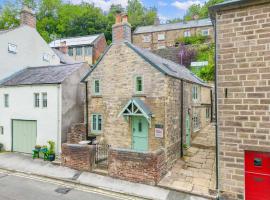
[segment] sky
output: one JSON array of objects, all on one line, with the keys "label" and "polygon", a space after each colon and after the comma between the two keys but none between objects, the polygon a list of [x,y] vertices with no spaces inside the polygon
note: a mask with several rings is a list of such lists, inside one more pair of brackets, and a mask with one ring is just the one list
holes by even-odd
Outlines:
[{"label": "sky", "polygon": [[[164,22],[170,19],[179,18],[181,18],[186,12],[186,11],[190,5],[195,4],[205,4],[203,3],[207,0],[140,0],[146,8],[147,7],[156,7],[158,10],[158,14],[161,21]],[[83,0],[83,1],[91,3],[93,3],[98,7],[99,7],[105,11],[109,11],[107,10],[109,9],[111,4],[120,4],[124,7],[126,7],[128,0]],[[80,3],[82,0],[69,0],[73,3]],[[4,2],[9,0],[0,0],[0,6]]]}]

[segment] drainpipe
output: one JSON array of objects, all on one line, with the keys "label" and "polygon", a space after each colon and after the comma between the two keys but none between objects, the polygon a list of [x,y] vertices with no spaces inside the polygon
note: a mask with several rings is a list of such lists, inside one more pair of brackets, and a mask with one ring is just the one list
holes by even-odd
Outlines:
[{"label": "drainpipe", "polygon": [[184,135],[183,129],[184,125],[183,127],[184,121],[184,109],[183,111],[184,107],[184,82],[185,81],[181,80],[181,112],[180,110],[181,114],[181,131],[180,135],[181,139],[181,157],[185,156],[184,155],[183,148],[183,133]]},{"label": "drainpipe", "polygon": [[218,105],[217,107],[218,101],[218,92],[217,85],[218,87],[217,81],[218,75],[217,68],[217,64],[218,60],[217,53],[218,52],[217,49],[218,46],[217,41],[217,25],[216,21],[217,19],[217,14],[216,14],[214,22],[215,42],[215,122],[216,140],[216,189],[218,193],[218,200],[219,198],[219,162],[219,137],[218,129],[219,131],[218,124]]},{"label": "drainpipe", "polygon": [[85,105],[86,119],[85,118],[86,122],[86,134],[87,134],[86,138],[89,139],[88,134],[88,126],[89,128],[88,123],[88,118],[89,120],[88,113],[88,103],[89,105],[88,98],[88,83],[89,82],[85,81],[85,97],[86,101],[85,99]]}]

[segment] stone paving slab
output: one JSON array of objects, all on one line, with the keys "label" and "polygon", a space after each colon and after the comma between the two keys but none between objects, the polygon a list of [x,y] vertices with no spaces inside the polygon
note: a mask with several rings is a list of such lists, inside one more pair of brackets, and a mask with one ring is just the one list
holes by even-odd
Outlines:
[{"label": "stone paving slab", "polygon": [[214,126],[208,125],[205,129],[201,130],[197,136],[192,142],[192,146],[187,150],[183,159],[179,159],[175,165],[169,173],[160,181],[159,186],[170,188],[176,190],[194,194],[199,195],[210,198],[215,198],[216,194],[212,192],[215,191],[215,150],[215,146],[213,145],[215,141],[215,131]]}]

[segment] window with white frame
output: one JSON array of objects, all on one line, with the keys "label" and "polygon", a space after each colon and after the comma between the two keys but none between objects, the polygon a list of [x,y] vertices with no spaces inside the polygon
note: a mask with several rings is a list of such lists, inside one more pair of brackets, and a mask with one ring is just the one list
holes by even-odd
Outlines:
[{"label": "window with white frame", "polygon": [[205,29],[201,31],[201,34],[204,36],[208,36],[209,34],[209,29]]},{"label": "window with white frame", "polygon": [[4,127],[2,126],[0,126],[0,135],[4,135]]},{"label": "window with white frame", "polygon": [[190,30],[186,30],[185,32],[184,30],[184,37],[190,37],[191,35],[191,31]]},{"label": "window with white frame", "polygon": [[99,79],[95,79],[93,83],[93,91],[95,95],[100,95],[100,80]]},{"label": "window with white frame", "polygon": [[8,52],[16,54],[17,52],[17,45],[10,43],[8,43]]},{"label": "window with white frame", "polygon": [[151,42],[151,37],[152,39],[151,35],[144,35],[143,37],[143,41],[144,43],[148,43]]},{"label": "window with white frame", "polygon": [[92,114],[92,118],[91,122],[92,120],[91,127],[91,132],[96,133],[98,133],[102,131],[102,115],[100,114]]},{"label": "window with white frame", "polygon": [[165,34],[158,34],[158,41],[162,41],[165,40]]},{"label": "window with white frame", "polygon": [[4,94],[4,107],[7,108],[9,107],[9,94]]},{"label": "window with white frame", "polygon": [[135,79],[135,92],[138,93],[142,93],[143,91],[143,80],[142,76],[136,76]]},{"label": "window with white frame", "polygon": [[47,93],[42,93],[42,106],[43,108],[47,108],[48,104]]},{"label": "window with white frame", "polygon": [[43,61],[49,62],[50,60],[50,55],[48,53],[44,53],[43,56]]},{"label": "window with white frame", "polygon": [[89,56],[92,55],[92,47],[90,46],[85,46],[84,49],[84,54],[85,56]]},{"label": "window with white frame", "polygon": [[200,119],[198,113],[194,113],[193,120],[193,130],[196,131],[200,129]]},{"label": "window with white frame", "polygon": [[34,107],[36,108],[40,107],[40,94],[38,93],[34,93]]},{"label": "window with white frame", "polygon": [[198,100],[199,98],[199,87],[195,85],[192,87],[192,99],[194,100]]}]

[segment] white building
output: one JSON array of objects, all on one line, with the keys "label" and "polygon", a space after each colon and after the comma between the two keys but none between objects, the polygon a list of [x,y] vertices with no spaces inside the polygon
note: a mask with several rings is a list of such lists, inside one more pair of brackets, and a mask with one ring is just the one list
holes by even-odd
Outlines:
[{"label": "white building", "polygon": [[30,153],[36,144],[42,145],[46,145],[48,140],[52,140],[56,142],[57,152],[61,152],[61,143],[66,141],[66,135],[71,124],[74,123],[83,122],[83,113],[84,89],[80,81],[83,76],[89,69],[88,63],[77,63],[75,64],[70,64],[54,66],[34,67],[29,67],[18,72],[6,79],[0,86],[0,143],[4,144],[5,150],[27,153]]},{"label": "white building", "polygon": [[21,13],[21,25],[17,28],[8,30],[0,31],[0,81],[14,73],[26,67],[37,66],[52,65],[56,65],[61,63],[59,58],[37,31],[35,27],[36,20],[34,15],[31,10],[25,7]]}]

